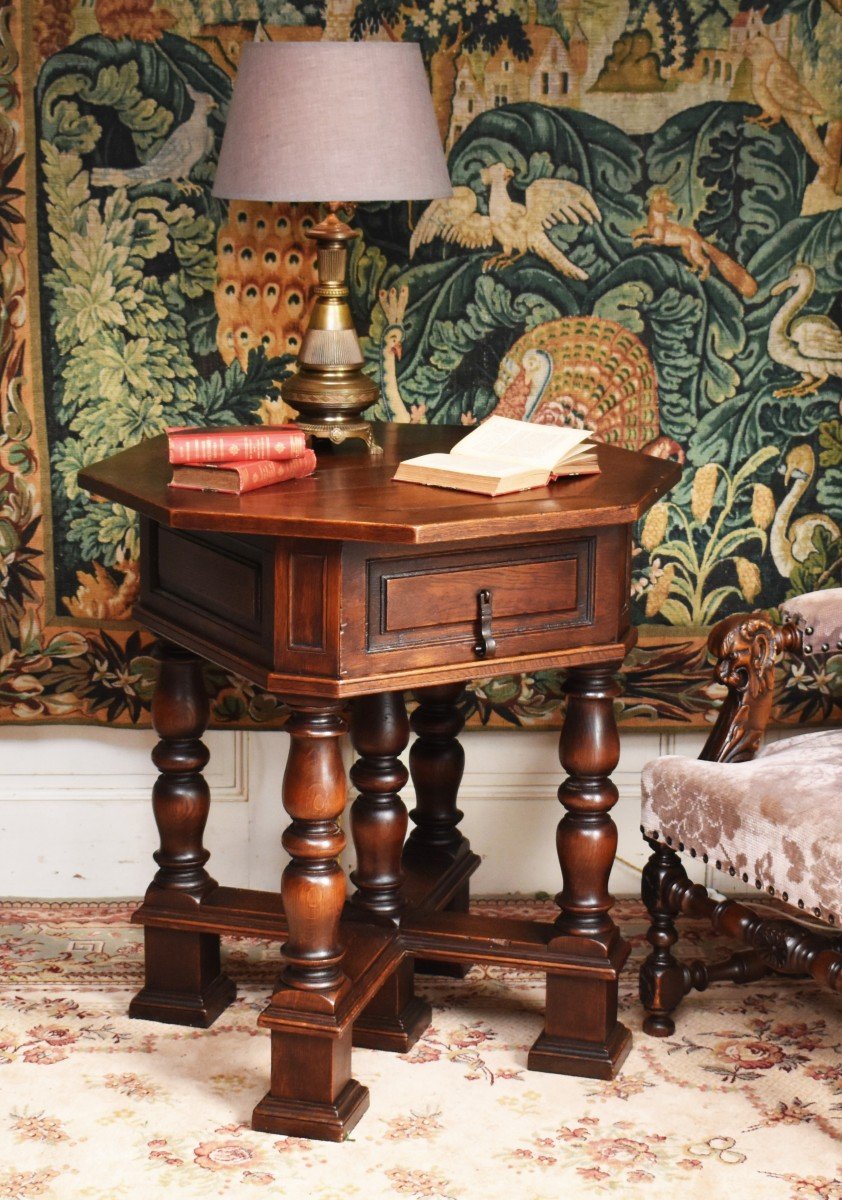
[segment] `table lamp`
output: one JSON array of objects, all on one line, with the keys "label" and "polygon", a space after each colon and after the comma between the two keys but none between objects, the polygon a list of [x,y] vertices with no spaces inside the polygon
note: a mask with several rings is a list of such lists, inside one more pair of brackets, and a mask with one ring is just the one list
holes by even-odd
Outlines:
[{"label": "table lamp", "polygon": [[337,215],[340,209],[351,215],[357,202],[435,199],[452,193],[420,49],[415,43],[336,42],[290,43],[263,42],[244,44],[234,86],[213,189],[214,196],[240,200],[327,203],[328,215],[308,232],[317,244],[318,281],[310,320],[299,351],[297,373],[283,382],[281,395],[299,414],[298,425],[308,433],[337,443],[352,437],[362,438],[371,450],[377,449],[369,424],[359,415],[379,397],[378,385],[362,371],[363,358],[348,301],[347,271],[349,243],[359,234]]}]

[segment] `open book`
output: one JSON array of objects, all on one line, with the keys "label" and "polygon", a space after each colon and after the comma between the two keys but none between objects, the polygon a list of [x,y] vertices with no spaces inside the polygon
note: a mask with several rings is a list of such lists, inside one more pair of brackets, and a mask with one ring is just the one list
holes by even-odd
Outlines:
[{"label": "open book", "polygon": [[413,482],[495,496],[543,486],[558,476],[593,474],[600,471],[594,444],[587,441],[594,431],[528,423],[492,415],[447,453],[426,454],[401,462],[393,478],[398,481]]}]

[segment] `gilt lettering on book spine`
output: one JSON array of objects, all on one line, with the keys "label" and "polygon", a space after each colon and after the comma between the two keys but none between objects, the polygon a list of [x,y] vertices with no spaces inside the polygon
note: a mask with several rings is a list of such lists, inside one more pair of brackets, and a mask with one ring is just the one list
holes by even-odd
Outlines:
[{"label": "gilt lettering on book spine", "polygon": [[304,453],[306,446],[305,432],[290,427],[266,429],[257,426],[249,428],[240,427],[230,430],[216,428],[200,429],[171,428],[167,430],[169,461],[173,463],[209,463],[231,461],[279,461],[293,458]]}]

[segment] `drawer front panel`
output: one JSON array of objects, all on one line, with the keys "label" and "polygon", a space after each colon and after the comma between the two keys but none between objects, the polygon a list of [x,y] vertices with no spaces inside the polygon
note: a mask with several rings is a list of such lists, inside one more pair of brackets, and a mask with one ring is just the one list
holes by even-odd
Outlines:
[{"label": "drawer front panel", "polygon": [[481,588],[493,588],[493,608],[495,617],[533,617],[563,614],[578,615],[580,578],[578,558],[572,556],[549,562],[504,565],[495,567],[456,568],[449,572],[434,572],[420,577],[411,575],[386,578],[383,611],[385,632],[397,632],[458,621],[476,608],[476,597]]},{"label": "drawer front panel", "polygon": [[592,621],[593,538],[583,538],[557,544],[440,554],[400,560],[370,560],[368,564],[368,650],[373,651],[395,650],[407,647],[473,641],[477,628],[479,591],[491,592],[493,631],[497,640],[585,625]]}]

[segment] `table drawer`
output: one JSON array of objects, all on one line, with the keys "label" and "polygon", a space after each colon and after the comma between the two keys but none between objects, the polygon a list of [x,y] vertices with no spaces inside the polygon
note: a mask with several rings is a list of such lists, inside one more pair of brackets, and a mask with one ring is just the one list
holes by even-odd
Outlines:
[{"label": "table drawer", "polygon": [[489,592],[492,633],[502,650],[515,638],[591,624],[593,611],[594,540],[585,537],[559,543],[435,554],[399,559],[373,559],[368,561],[368,613],[367,648],[371,652],[476,641],[479,625],[479,593]]}]

